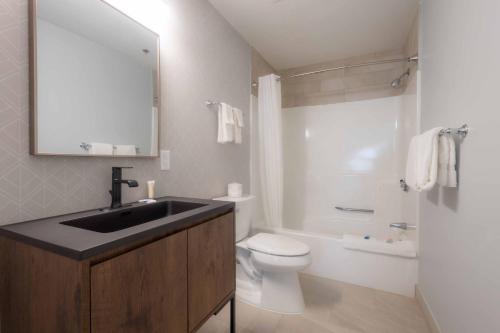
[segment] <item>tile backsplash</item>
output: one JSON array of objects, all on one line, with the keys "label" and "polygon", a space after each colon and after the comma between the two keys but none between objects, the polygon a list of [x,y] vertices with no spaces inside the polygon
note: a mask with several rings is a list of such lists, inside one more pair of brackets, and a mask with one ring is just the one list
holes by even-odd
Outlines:
[{"label": "tile backsplash", "polygon": [[[402,95],[405,89],[406,80],[401,88],[395,89],[390,86],[390,82],[401,75],[409,66],[404,63],[389,63],[385,64],[339,70],[314,75],[282,80],[283,98],[283,107],[309,106],[340,103]],[[328,68],[382,60],[411,57],[418,54],[418,39],[419,17],[417,12],[412,23],[411,28],[404,47],[400,49],[391,50],[342,59],[336,59],[329,62],[284,70],[279,73],[283,77],[295,74],[319,70]],[[411,65],[412,72],[416,67]]]},{"label": "tile backsplash", "polygon": [[[386,97],[401,95],[405,87],[395,89],[390,86],[391,81],[400,76],[406,70],[406,63],[392,63],[345,69],[283,80],[282,87],[283,107],[309,106],[339,103]],[[285,70],[279,73],[282,77],[329,68],[361,63],[383,60],[405,58],[404,50],[395,50],[336,60],[324,63]]]},{"label": "tile backsplash", "polygon": [[132,201],[146,196],[145,180],[154,179],[158,182],[156,194],[200,197],[207,198],[223,194],[227,183],[234,180],[249,185],[249,159],[248,130],[244,129],[244,145],[220,145],[216,143],[216,113],[207,111],[203,102],[208,99],[222,100],[241,108],[247,117],[249,105],[251,49],[208,2],[200,0],[173,0],[168,3],[177,16],[176,22],[169,27],[167,40],[162,49],[162,110],[160,122],[160,148],[172,150],[172,167],[170,171],[160,171],[159,158],[134,159],[63,157],[42,157],[29,155],[28,28],[27,0],[0,0],[0,225],[48,216],[105,206],[110,203],[111,166],[131,166],[135,168],[124,171],[124,177],[139,180],[139,188],[123,188],[124,201]]}]

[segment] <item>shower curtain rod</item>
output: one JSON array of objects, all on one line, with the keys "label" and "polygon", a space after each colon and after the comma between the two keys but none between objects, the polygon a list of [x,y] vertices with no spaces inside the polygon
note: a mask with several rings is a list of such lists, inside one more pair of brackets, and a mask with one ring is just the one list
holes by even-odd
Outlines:
[{"label": "shower curtain rod", "polygon": [[[300,77],[332,71],[353,68],[382,64],[401,62],[407,62],[409,63],[414,62],[418,62],[418,56],[413,56],[413,57],[393,59],[382,60],[355,64],[341,66],[329,68],[313,71],[296,74],[285,77],[283,79],[279,78],[277,79],[278,81],[287,79]],[[252,82],[252,86],[254,87],[258,86],[258,82]]]}]

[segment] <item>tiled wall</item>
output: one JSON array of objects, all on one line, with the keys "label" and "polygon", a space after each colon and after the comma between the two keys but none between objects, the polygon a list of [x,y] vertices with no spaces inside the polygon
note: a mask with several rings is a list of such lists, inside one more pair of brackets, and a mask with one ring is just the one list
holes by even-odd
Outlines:
[{"label": "tiled wall", "polygon": [[[404,85],[398,89],[390,88],[390,83],[408,68],[408,63],[393,63],[341,70],[312,75],[291,79],[282,80],[283,107],[307,106],[337,103],[385,97],[401,95],[405,89]],[[279,73],[283,78],[290,75],[353,64],[389,59],[410,57],[418,54],[418,14],[412,22],[411,27],[406,43],[400,49],[364,55],[301,67],[284,70]]]},{"label": "tiled wall", "polygon": [[[327,72],[303,77],[282,80],[283,103],[284,107],[306,106],[338,103],[383,97],[400,95],[405,87],[395,89],[390,86],[390,82],[402,74],[406,67],[406,63],[389,63]],[[295,74],[352,64],[405,57],[404,50],[394,50],[385,52],[354,57],[282,71],[278,74],[285,77]]]},{"label": "tiled wall", "polygon": [[27,0],[0,0],[0,225],[30,219],[105,206],[110,202],[109,191],[112,166],[134,166],[132,170],[126,170],[123,176],[138,180],[141,187],[132,189],[124,188],[124,201],[135,200],[145,196],[145,181],[152,178],[158,182],[156,193],[207,198],[224,194],[226,184],[234,180],[249,185],[249,158],[248,129],[244,129],[244,145],[220,145],[216,143],[216,113],[205,108],[204,101],[208,99],[225,101],[241,108],[247,117],[249,109],[251,49],[206,0],[172,0],[168,2],[173,18],[169,30],[162,32],[163,43],[162,54],[162,82],[161,147],[172,151],[172,169],[168,171],[159,171],[159,159],[64,158],[58,157],[35,157],[28,154],[28,29]]}]

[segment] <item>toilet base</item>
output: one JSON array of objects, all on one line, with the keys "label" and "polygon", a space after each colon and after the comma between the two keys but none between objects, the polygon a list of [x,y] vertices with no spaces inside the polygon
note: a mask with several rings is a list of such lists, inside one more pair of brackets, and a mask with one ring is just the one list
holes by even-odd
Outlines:
[{"label": "toilet base", "polygon": [[251,280],[238,263],[236,274],[236,295],[238,299],[243,302],[270,311],[285,314],[302,314],[304,310],[304,302],[301,288],[299,282],[297,273],[266,272],[261,281]]},{"label": "toilet base", "polygon": [[266,273],[262,281],[262,290],[261,307],[272,311],[289,314],[302,314],[305,308],[303,296],[297,273],[266,272]]},{"label": "toilet base", "polygon": [[236,296],[240,301],[260,308],[262,291],[261,281],[254,281],[245,273],[240,264],[236,264]]}]

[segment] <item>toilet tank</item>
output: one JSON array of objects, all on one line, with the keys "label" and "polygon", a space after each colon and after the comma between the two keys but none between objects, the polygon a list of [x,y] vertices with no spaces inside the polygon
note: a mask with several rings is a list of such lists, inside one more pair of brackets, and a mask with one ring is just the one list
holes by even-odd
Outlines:
[{"label": "toilet tank", "polygon": [[245,238],[249,235],[252,220],[253,204],[256,196],[249,195],[239,197],[225,197],[215,198],[214,200],[235,202],[235,232],[236,242],[238,242]]}]

